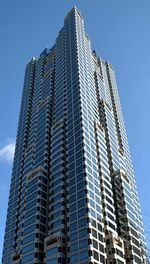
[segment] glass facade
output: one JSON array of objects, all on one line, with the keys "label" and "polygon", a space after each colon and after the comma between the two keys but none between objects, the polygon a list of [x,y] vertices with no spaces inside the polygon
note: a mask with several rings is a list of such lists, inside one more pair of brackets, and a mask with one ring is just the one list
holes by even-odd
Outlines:
[{"label": "glass facade", "polygon": [[89,38],[84,29],[84,21],[77,8],[73,7],[64,20],[64,25],[59,33],[54,46],[50,49],[45,49],[38,58],[31,59],[26,67],[18,129],[9,200],[5,233],[2,264],[12,263],[17,264],[44,264],[69,263],[73,264],[124,263],[146,263],[146,248],[141,214],[126,133],[116,84],[114,71],[111,65],[100,58],[95,51],[92,52]]}]

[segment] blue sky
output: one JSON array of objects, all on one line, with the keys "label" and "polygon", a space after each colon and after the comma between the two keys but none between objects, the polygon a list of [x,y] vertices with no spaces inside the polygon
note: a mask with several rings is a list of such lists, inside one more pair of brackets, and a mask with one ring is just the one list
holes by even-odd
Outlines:
[{"label": "blue sky", "polygon": [[134,166],[145,228],[145,232],[150,245],[150,212],[149,208],[150,194],[150,179],[148,167],[150,160],[149,152],[150,144],[150,128],[149,117],[150,95],[150,51],[150,0],[90,0],[57,0],[53,1],[45,0],[28,0],[24,1],[16,0],[10,1],[6,0],[0,2],[0,30],[1,34],[0,49],[0,71],[1,75],[0,80],[0,118],[1,122],[0,131],[0,170],[1,174],[0,179],[0,245],[2,245],[6,216],[10,180],[14,147],[20,104],[23,82],[25,65],[31,57],[38,56],[44,48],[52,46],[59,30],[63,24],[63,18],[74,4],[80,9],[85,21],[85,28],[91,40],[92,48],[96,50],[102,58],[111,62],[115,70],[124,117]]}]

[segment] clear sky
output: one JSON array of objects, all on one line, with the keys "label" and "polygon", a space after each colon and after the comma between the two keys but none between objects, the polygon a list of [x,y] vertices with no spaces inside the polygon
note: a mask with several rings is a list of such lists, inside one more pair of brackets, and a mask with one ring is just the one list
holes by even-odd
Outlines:
[{"label": "clear sky", "polygon": [[38,56],[45,47],[51,47],[54,43],[58,32],[63,25],[63,19],[69,10],[75,5],[80,9],[85,21],[85,28],[91,40],[92,46],[104,60],[109,60],[112,64],[115,70],[124,117],[134,166],[145,228],[145,232],[150,245],[150,174],[149,170],[150,158],[149,152],[150,148],[150,124],[149,119],[150,97],[150,0],[58,0],[28,0],[24,1],[16,0],[11,1],[5,0],[0,2],[0,247],[2,246],[6,216],[13,153],[22,91],[25,65],[31,57]]}]

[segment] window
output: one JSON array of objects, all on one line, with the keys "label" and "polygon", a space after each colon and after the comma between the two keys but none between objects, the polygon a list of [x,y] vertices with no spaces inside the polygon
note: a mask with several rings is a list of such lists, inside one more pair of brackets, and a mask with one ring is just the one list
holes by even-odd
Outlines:
[{"label": "window", "polygon": [[79,232],[79,237],[81,238],[87,236],[87,231],[84,227],[84,229],[81,229]]},{"label": "window", "polygon": [[[77,254],[72,256],[71,257],[70,259],[71,263],[78,263],[78,258]],[[51,264],[50,262],[49,264]]]},{"label": "window", "polygon": [[95,259],[99,261],[99,257],[98,252],[94,251],[93,251],[94,255],[94,259]]},{"label": "window", "polygon": [[80,241],[79,242],[79,248],[86,248],[88,244],[87,243],[87,239],[85,239]]},{"label": "window", "polygon": [[33,240],[34,240],[35,236],[35,234],[33,233],[29,236],[24,238],[23,243],[23,245]]},{"label": "window", "polygon": [[75,244],[71,244],[70,249],[71,252],[74,252],[78,250],[78,243],[73,243]]},{"label": "window", "polygon": [[29,234],[35,230],[35,225],[36,224],[32,225],[25,229],[23,233],[24,236],[28,234]]},{"label": "window", "polygon": [[49,248],[46,250],[46,257],[52,256],[53,255],[57,253],[58,252],[58,248],[56,245],[55,247]]},{"label": "window", "polygon": [[98,242],[97,241],[93,239],[93,247],[97,249],[98,249]]},{"label": "window", "polygon": [[24,264],[34,260],[34,256],[33,253],[22,257],[22,264]]},{"label": "window", "polygon": [[54,260],[54,258],[50,260],[47,260],[46,263],[49,264],[58,264],[58,261],[56,257]]},{"label": "window", "polygon": [[86,251],[84,251],[80,253],[79,256],[81,261],[85,259],[88,259],[88,252]]},{"label": "window", "polygon": [[30,251],[33,252],[34,248],[35,245],[33,244],[31,244],[25,247],[23,247],[22,251],[23,255],[25,253],[29,253]]},{"label": "window", "polygon": [[100,261],[105,264],[105,259],[103,255],[100,255]]},{"label": "window", "polygon": [[96,238],[97,238],[97,234],[96,230],[92,229],[92,236]]}]

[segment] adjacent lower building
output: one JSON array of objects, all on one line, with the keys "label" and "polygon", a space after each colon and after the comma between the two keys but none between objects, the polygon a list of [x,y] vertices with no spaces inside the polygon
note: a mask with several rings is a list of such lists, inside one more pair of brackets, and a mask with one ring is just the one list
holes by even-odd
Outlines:
[{"label": "adjacent lower building", "polygon": [[64,20],[64,25],[58,34],[55,44],[51,49],[45,49],[38,58],[32,58],[26,66],[23,91],[17,136],[10,191],[2,261],[3,264],[54,264],[58,263],[67,264],[96,264],[103,263],[114,264],[135,263],[139,264],[147,263],[147,255],[140,207],[128,144],[114,72],[111,64],[102,60],[95,51],[92,52],[89,38],[84,29],[84,21],[77,8],[73,7]]}]

